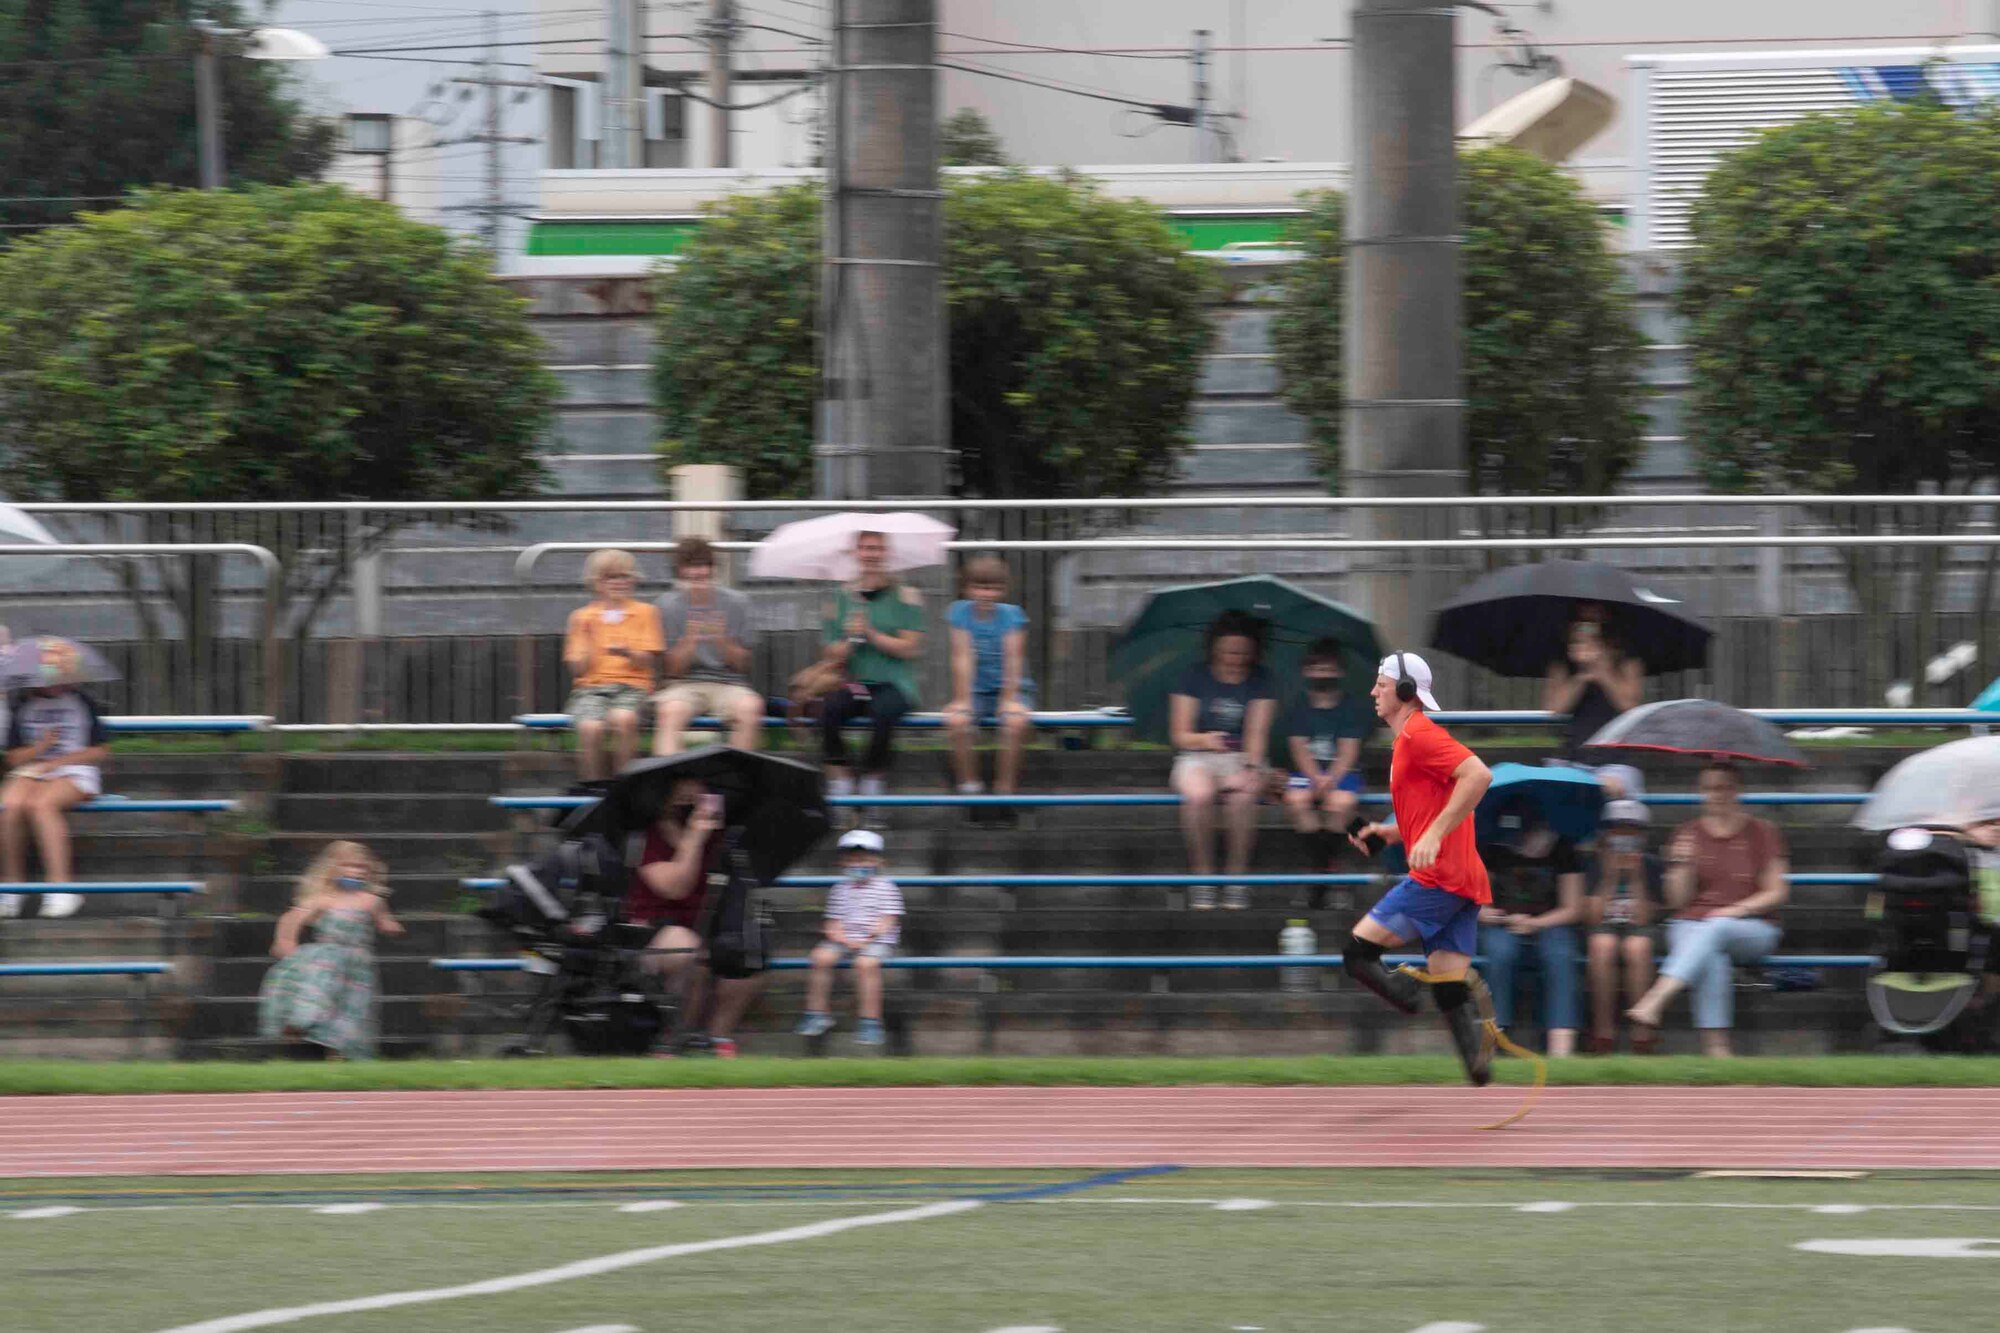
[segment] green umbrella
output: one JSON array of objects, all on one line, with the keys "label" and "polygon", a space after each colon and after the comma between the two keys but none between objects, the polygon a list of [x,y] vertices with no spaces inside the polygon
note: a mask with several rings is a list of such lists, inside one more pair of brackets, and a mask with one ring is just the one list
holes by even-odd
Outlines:
[{"label": "green umbrella", "polygon": [[1185,669],[1202,661],[1207,628],[1222,612],[1237,611],[1264,623],[1262,666],[1270,673],[1283,702],[1300,674],[1306,648],[1319,639],[1330,638],[1341,644],[1348,694],[1367,691],[1382,654],[1373,626],[1352,609],[1270,576],[1253,576],[1213,583],[1173,587],[1152,594],[1115,645],[1109,666],[1121,683],[1139,735],[1164,740],[1168,729],[1168,696]]}]

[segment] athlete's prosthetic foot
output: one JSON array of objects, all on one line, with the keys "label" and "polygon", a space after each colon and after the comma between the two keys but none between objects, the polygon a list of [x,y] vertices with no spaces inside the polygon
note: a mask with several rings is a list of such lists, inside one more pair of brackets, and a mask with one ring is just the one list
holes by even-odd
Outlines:
[{"label": "athlete's prosthetic foot", "polygon": [[1492,1020],[1490,992],[1476,972],[1468,969],[1461,979],[1436,982],[1433,987],[1435,1000],[1451,1034],[1469,1081],[1475,1086],[1483,1087],[1491,1081],[1496,1027]]},{"label": "athlete's prosthetic foot", "polygon": [[1372,991],[1406,1015],[1418,1013],[1423,984],[1417,977],[1402,969],[1392,972],[1381,963],[1384,946],[1352,937],[1343,955],[1343,970],[1353,979]]}]

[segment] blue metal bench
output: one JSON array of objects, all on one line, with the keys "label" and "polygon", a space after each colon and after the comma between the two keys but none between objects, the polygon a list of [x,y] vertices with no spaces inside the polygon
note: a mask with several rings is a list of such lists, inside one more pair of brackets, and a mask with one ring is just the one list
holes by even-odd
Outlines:
[{"label": "blue metal bench", "polygon": [[[947,970],[951,969],[1014,970],[1075,969],[1106,970],[1257,969],[1288,967],[1338,968],[1344,963],[1340,954],[1288,955],[1140,955],[902,956],[885,960],[884,968],[904,970]],[[1756,965],[1771,968],[1860,969],[1877,965],[1882,960],[1872,955],[1802,954],[1767,956]],[[440,959],[432,959],[432,968],[449,972],[506,972],[526,970],[526,961],[520,958]],[[806,958],[771,959],[769,966],[774,971],[804,970],[811,965]],[[1421,955],[1390,955],[1384,960],[1393,964],[1422,963]]]},{"label": "blue metal bench", "polygon": [[267,716],[253,715],[108,715],[100,719],[106,731],[113,734],[186,733],[236,734],[265,731],[271,726],[273,719]]},{"label": "blue metal bench", "polygon": [[[1091,793],[1012,795],[925,794],[827,797],[830,807],[904,808],[958,808],[992,806],[1023,809],[1091,807],[1177,807],[1182,799],[1173,792],[1147,793]],[[1864,791],[1782,792],[1747,792],[1739,798],[1747,806],[1847,806],[1863,803],[1870,793]],[[546,811],[576,809],[594,804],[595,797],[548,795],[544,796],[495,796],[488,801],[498,808],[521,811]],[[1696,793],[1655,793],[1638,798],[1652,806],[1698,806],[1703,798]],[[1360,799],[1364,805],[1387,806],[1388,796],[1370,792]]]},{"label": "blue metal bench", "polygon": [[172,973],[173,964],[157,961],[89,961],[84,962],[0,963],[0,978],[21,977],[119,975],[140,977]]},{"label": "blue metal bench", "polygon": [[[2000,714],[1967,708],[1909,709],[1751,709],[1745,711],[1780,726],[1935,727],[1986,726],[2000,724]],[[1549,726],[1567,722],[1567,716],[1538,710],[1462,710],[1433,713],[1433,720],[1448,726]],[[1129,728],[1134,722],[1128,713],[1100,710],[1031,712],[1030,723],[1039,729],[1093,728]],[[565,713],[524,713],[513,718],[516,724],[535,730],[569,730],[572,717]],[[936,729],[944,724],[940,712],[906,714],[898,726]],[[709,729],[724,729],[722,720],[706,716],[695,719],[690,726]],[[783,717],[767,717],[766,725],[783,725]]]},{"label": "blue metal bench", "polygon": [[105,881],[101,882],[25,883],[0,883],[0,894],[70,893],[84,895],[123,895],[156,894],[174,896],[202,894],[206,891],[205,881]]},{"label": "blue metal bench", "polygon": [[164,799],[132,798],[110,795],[96,798],[79,804],[73,809],[85,813],[224,813],[236,811],[240,804],[234,799]]},{"label": "blue metal bench", "polygon": [[[999,888],[1142,887],[1176,888],[1238,884],[1249,886],[1364,886],[1388,883],[1390,876],[1371,873],[1329,873],[1319,874],[1172,875],[1118,874],[1029,874],[891,875],[900,887],[920,888],[991,887]],[[1864,886],[1879,882],[1874,873],[1795,872],[1786,877],[1792,886]],[[831,875],[797,875],[781,877],[773,886],[784,888],[828,888],[839,878]],[[501,888],[506,881],[497,877],[465,877],[458,884],[468,891],[489,891]]]}]

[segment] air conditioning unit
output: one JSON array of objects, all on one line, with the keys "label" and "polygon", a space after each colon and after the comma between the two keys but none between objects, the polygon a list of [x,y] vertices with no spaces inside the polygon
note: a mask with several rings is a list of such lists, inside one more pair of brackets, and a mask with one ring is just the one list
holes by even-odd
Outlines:
[{"label": "air conditioning unit", "polygon": [[1553,163],[1561,163],[1608,126],[1616,110],[1616,100],[1600,88],[1578,79],[1563,77],[1545,81],[1507,100],[1459,130],[1460,141],[1485,145],[1502,144],[1536,154]]}]

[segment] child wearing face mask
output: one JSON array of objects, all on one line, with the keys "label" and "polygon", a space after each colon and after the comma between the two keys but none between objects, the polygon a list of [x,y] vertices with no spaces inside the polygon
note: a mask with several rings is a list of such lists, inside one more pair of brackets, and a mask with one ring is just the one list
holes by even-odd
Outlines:
[{"label": "child wearing face mask", "polygon": [[[259,999],[259,1034],[266,1039],[309,1043],[324,1050],[330,1059],[364,1059],[374,1056],[376,1040],[376,973],[372,947],[375,934],[400,935],[405,931],[387,907],[383,864],[366,846],[352,841],[337,841],[328,845],[301,876],[292,907],[279,921],[270,953],[279,960],[267,975]],[[302,945],[299,938],[308,925],[314,927],[313,941]]]},{"label": "child wearing face mask", "polygon": [[[1633,999],[1645,995],[1653,983],[1655,956],[1662,918],[1662,867],[1649,848],[1650,810],[1636,799],[1619,799],[1606,802],[1597,841],[1597,869],[1586,904],[1586,920],[1591,922],[1586,954],[1592,1021],[1587,1050],[1593,1054],[1611,1053],[1616,1045],[1615,1017],[1622,978],[1625,994]],[[1649,1053],[1657,1048],[1657,1033],[1637,1025],[1630,1036],[1633,1053]]]}]

